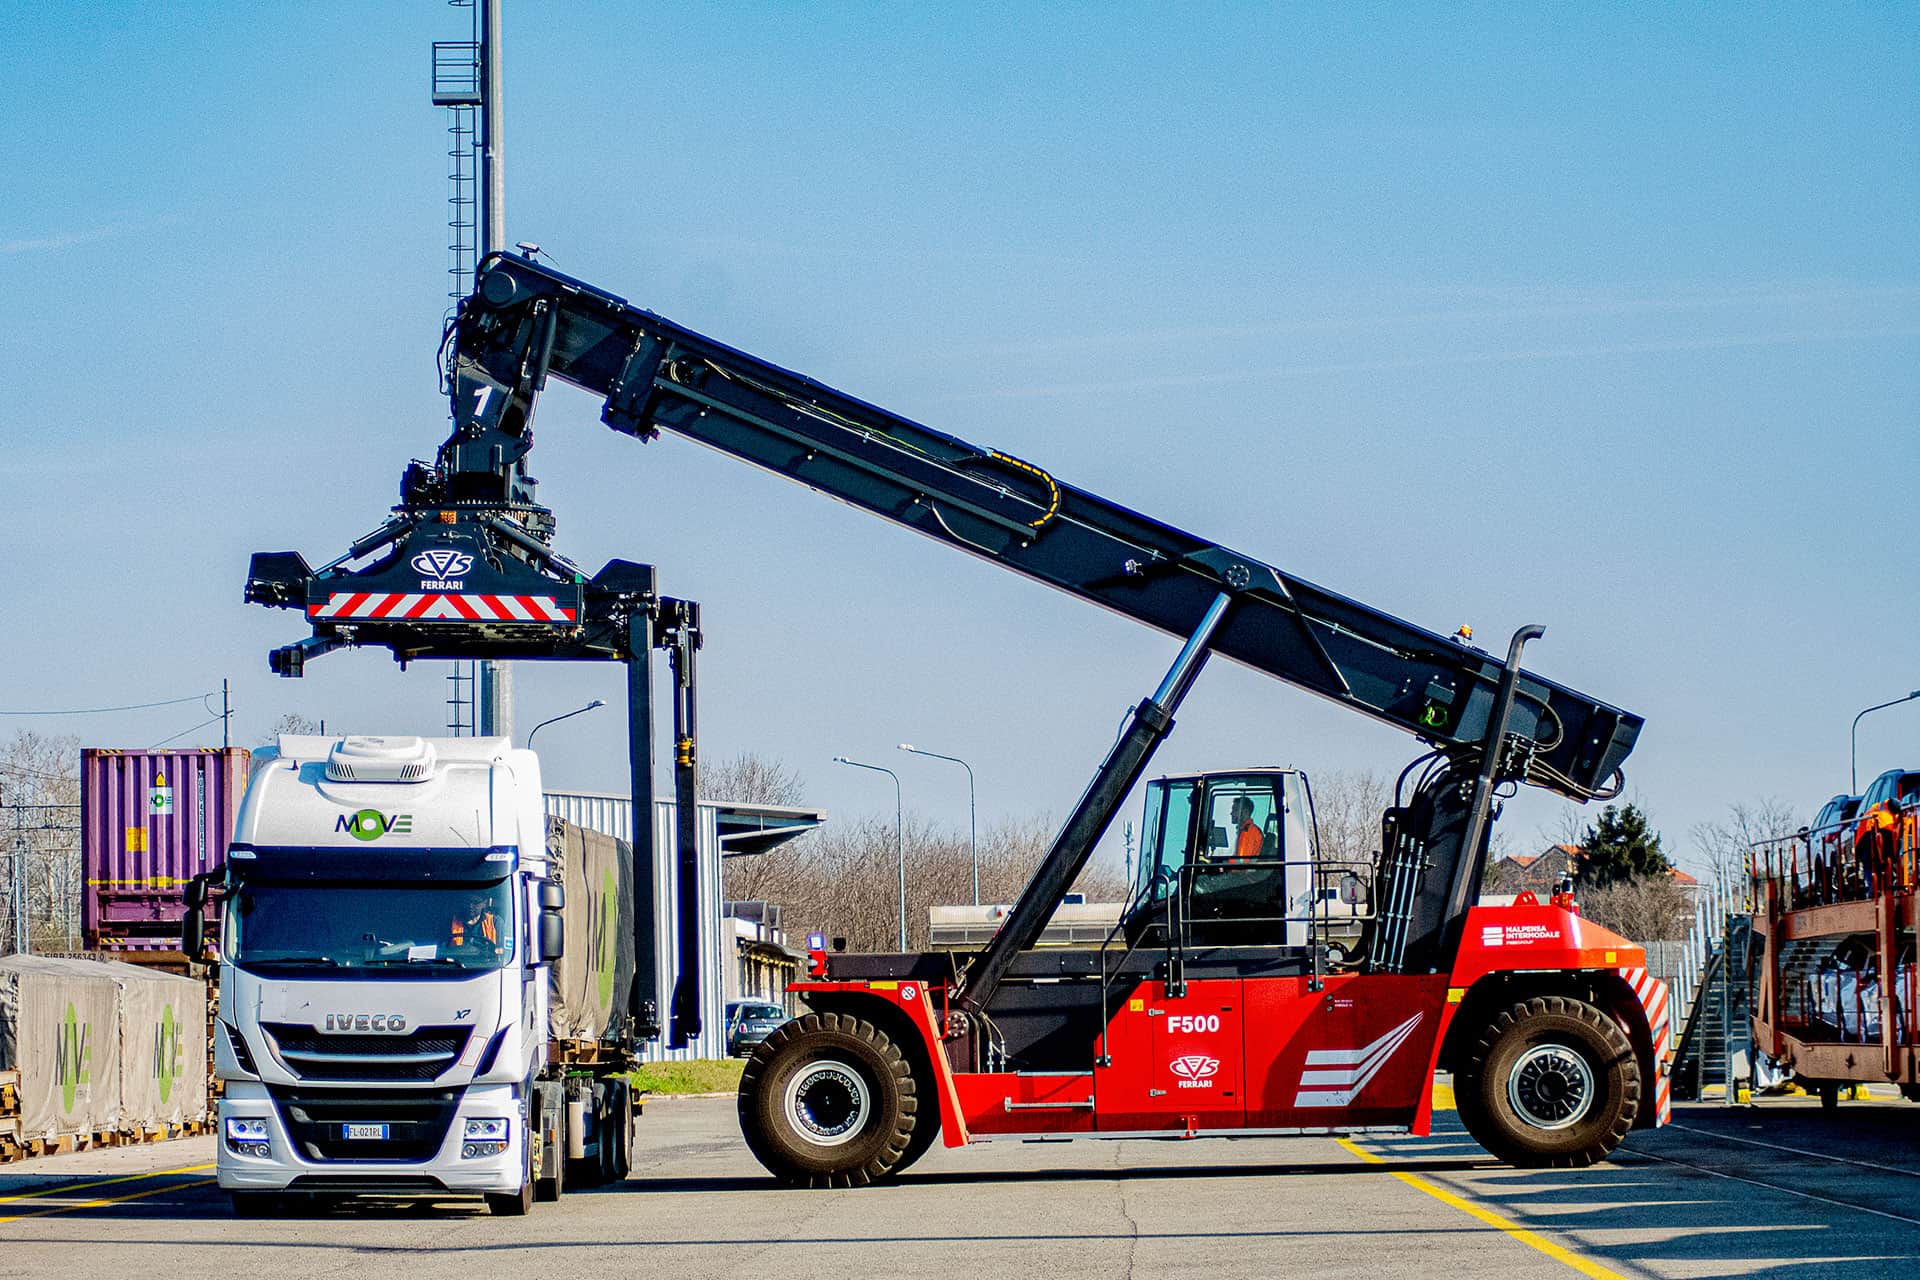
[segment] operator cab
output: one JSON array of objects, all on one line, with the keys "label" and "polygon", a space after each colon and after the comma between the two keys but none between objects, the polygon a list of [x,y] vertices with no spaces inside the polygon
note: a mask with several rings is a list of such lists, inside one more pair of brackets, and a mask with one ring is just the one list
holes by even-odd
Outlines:
[{"label": "operator cab", "polygon": [[1127,932],[1136,940],[1150,932],[1165,938],[1178,935],[1183,946],[1304,946],[1323,941],[1341,956],[1350,949],[1360,925],[1353,887],[1342,892],[1342,881],[1365,869],[1328,865],[1321,860],[1310,787],[1306,774],[1291,769],[1261,768],[1157,778],[1148,784]]}]

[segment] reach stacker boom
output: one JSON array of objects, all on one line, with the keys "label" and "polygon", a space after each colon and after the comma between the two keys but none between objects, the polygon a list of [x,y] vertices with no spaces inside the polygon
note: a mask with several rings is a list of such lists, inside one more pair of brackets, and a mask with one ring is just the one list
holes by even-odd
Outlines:
[{"label": "reach stacker boom", "polygon": [[[1515,1164],[1583,1164],[1605,1157],[1630,1129],[1666,1119],[1666,988],[1647,975],[1641,948],[1581,919],[1569,898],[1476,906],[1497,792],[1523,782],[1580,801],[1614,795],[1641,719],[1520,667],[1523,646],[1542,629],[1521,628],[1503,658],[1402,620],[1066,483],[1036,464],[946,435],[671,322],[521,254],[488,257],[445,339],[454,428],[434,463],[409,472],[408,504],[511,504],[523,486],[536,399],[552,376],[600,396],[604,423],[640,439],[679,434],[1173,635],[1182,643],[1167,673],[1138,704],[992,941],[975,954],[812,955],[809,977],[793,987],[809,1009],[756,1050],[741,1081],[740,1118],[749,1147],[779,1179],[809,1185],[859,1185],[902,1170],[933,1144],[994,1138],[1427,1131],[1435,1067],[1453,1070],[1461,1117],[1481,1144]],[[1217,653],[1411,733],[1429,748],[1402,776],[1371,867],[1327,866],[1314,845],[1307,779],[1293,771],[1260,769],[1155,780],[1148,785],[1139,874],[1119,926],[1099,949],[1033,949],[1046,922],[1145,770],[1208,658]],[[315,614],[316,644],[354,643],[352,618]]]}]

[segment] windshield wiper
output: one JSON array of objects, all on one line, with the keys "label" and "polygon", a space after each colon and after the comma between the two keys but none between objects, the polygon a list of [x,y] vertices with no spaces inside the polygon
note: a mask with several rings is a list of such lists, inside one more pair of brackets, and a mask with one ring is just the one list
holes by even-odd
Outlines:
[{"label": "windshield wiper", "polygon": [[461,960],[450,957],[427,957],[412,959],[401,957],[379,957],[369,959],[363,963],[368,967],[381,966],[395,966],[408,967],[426,965],[449,965],[465,969],[471,967]]},{"label": "windshield wiper", "polygon": [[239,962],[243,965],[259,966],[264,965],[323,965],[331,967],[343,967],[343,962],[333,957],[325,955],[293,955],[283,956],[248,957]]}]

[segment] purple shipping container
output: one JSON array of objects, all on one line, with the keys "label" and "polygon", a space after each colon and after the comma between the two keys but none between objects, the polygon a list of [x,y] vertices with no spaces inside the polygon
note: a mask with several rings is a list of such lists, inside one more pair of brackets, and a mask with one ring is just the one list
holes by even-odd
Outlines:
[{"label": "purple shipping container", "polygon": [[81,801],[83,862],[87,888],[83,901],[83,929],[89,949],[173,950],[179,947],[179,923],[184,912],[181,892],[187,880],[224,862],[248,776],[250,753],[244,748],[142,751],[87,748],[82,751]]}]

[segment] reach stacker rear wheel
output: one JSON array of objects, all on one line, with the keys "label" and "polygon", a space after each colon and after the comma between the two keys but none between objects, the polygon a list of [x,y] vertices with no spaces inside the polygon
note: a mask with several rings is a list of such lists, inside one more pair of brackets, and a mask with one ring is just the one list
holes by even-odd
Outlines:
[{"label": "reach stacker rear wheel", "polygon": [[914,1074],[899,1047],[871,1023],[844,1014],[807,1014],[774,1032],[754,1050],[742,1074],[738,1103],[741,1128],[750,1150],[776,1178],[791,1185],[817,1187],[863,1186],[901,1167],[914,1137],[919,1106]]},{"label": "reach stacker rear wheel", "polygon": [[1606,1158],[1626,1136],[1638,1113],[1643,1089],[1638,1063],[1623,1030],[1601,1010],[1585,1002],[1565,997],[1540,997],[1521,1002],[1493,1017],[1472,1049],[1455,1089],[1459,1117],[1477,1142],[1500,1159],[1518,1167],[1582,1167]]}]

